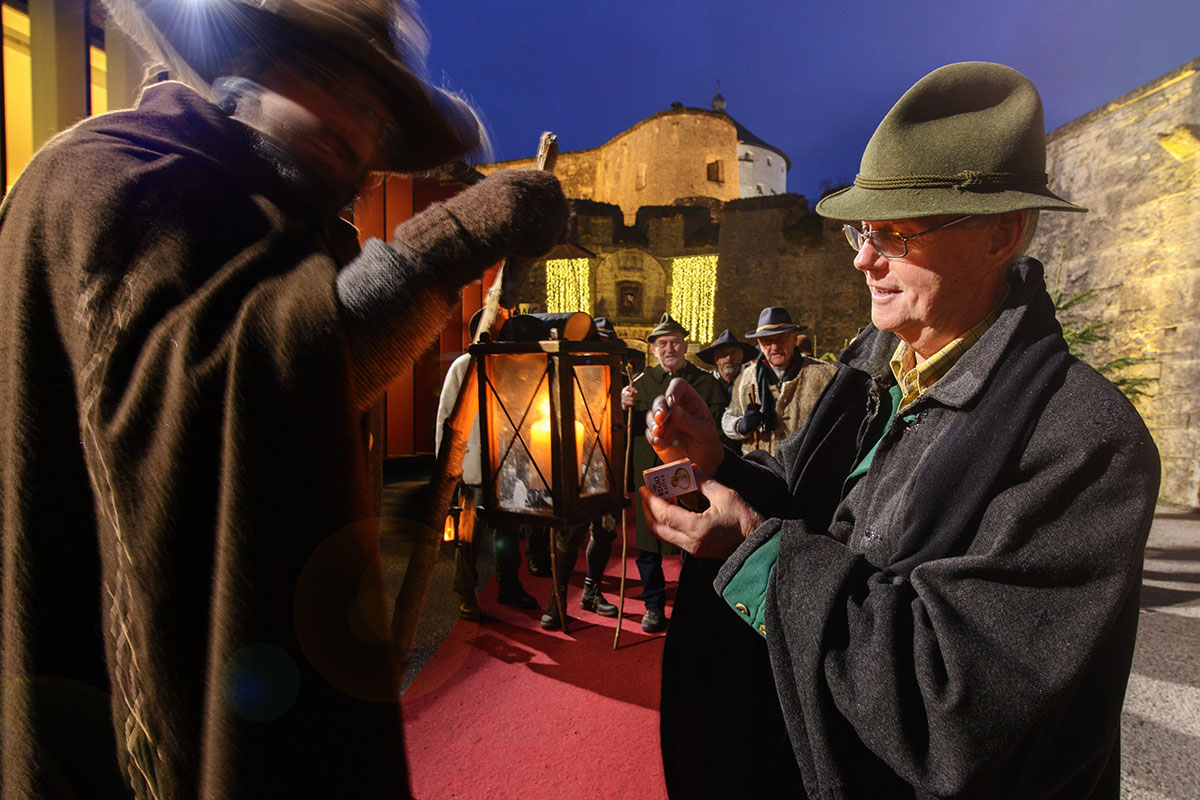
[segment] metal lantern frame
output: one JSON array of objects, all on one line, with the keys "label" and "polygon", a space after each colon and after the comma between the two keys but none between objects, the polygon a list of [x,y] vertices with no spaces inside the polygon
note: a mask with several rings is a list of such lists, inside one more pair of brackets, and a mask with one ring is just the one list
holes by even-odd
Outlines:
[{"label": "metal lantern frame", "polygon": [[[622,359],[625,351],[623,344],[603,341],[548,340],[533,342],[487,342],[470,345],[469,351],[475,358],[479,404],[479,417],[484,503],[481,513],[490,524],[508,523],[536,525],[560,529],[581,525],[625,507],[625,444],[627,433],[620,405]],[[506,466],[511,471],[520,462],[529,484],[542,483],[542,510],[515,506],[497,490]],[[527,372],[534,355],[544,363],[539,380],[527,397],[504,397],[496,385],[514,356],[520,356]],[[545,385],[549,397],[549,474],[538,464],[527,421],[542,410],[534,407]],[[579,367],[605,367],[608,386],[599,408],[593,408],[579,376]],[[592,467],[604,469],[606,489],[585,493],[585,478]],[[577,423],[583,427],[586,453],[579,453]],[[506,423],[513,436],[501,442]],[[595,437],[588,437],[586,431],[590,428]]]}]

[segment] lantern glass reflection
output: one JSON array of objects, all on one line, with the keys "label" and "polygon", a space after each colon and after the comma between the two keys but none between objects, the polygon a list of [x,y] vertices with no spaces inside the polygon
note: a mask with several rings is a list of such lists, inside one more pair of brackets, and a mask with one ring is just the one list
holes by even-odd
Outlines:
[{"label": "lantern glass reflection", "polygon": [[574,366],[575,386],[576,439],[578,443],[576,457],[579,467],[580,495],[587,496],[607,493],[610,488],[609,475],[610,471],[605,456],[611,449],[611,371],[607,364],[578,364]]},{"label": "lantern glass reflection", "polygon": [[495,395],[489,405],[497,411],[491,415],[490,444],[497,497],[504,507],[527,512],[551,514],[553,510],[551,487],[552,453],[547,359],[541,354],[510,354],[499,360],[489,360],[486,365],[489,391]]}]

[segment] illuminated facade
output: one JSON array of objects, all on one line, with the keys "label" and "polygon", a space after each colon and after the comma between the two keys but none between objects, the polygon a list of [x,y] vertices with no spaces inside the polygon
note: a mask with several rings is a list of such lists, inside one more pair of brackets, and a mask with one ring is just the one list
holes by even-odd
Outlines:
[{"label": "illuminated facade", "polygon": [[143,70],[139,56],[124,36],[113,31],[101,4],[87,0],[10,0],[2,4],[3,40],[3,123],[4,145],[1,163],[6,193],[38,147],[59,131],[92,114],[132,105]]}]

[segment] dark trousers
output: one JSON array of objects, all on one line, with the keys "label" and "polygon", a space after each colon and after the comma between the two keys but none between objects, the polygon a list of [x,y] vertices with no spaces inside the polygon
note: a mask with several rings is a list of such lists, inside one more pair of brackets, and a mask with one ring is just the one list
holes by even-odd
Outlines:
[{"label": "dark trousers", "polygon": [[[591,536],[585,550],[586,578],[597,583],[601,580],[611,553],[611,548],[616,535],[615,529],[605,526],[599,521],[591,524]],[[579,546],[589,530],[588,526],[584,525],[558,532],[556,539],[555,567],[557,571],[560,588],[565,588],[577,561]]]},{"label": "dark trousers", "polygon": [[661,610],[665,608],[666,596],[665,576],[662,567],[662,557],[660,553],[647,551],[639,549],[636,562],[642,585],[642,592],[640,598],[644,601],[647,608],[657,608]]}]

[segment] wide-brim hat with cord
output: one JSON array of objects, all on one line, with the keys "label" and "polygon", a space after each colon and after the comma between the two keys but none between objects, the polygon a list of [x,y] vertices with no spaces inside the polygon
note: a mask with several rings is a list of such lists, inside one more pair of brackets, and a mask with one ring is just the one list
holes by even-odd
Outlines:
[{"label": "wide-brim hat with cord", "polygon": [[684,327],[667,312],[664,312],[659,322],[656,326],[646,337],[645,341],[652,344],[656,339],[665,334],[670,333],[680,333],[685,340],[689,334],[688,330]]},{"label": "wide-brim hat with cord", "polygon": [[486,150],[487,137],[479,117],[464,100],[427,82],[423,76],[429,36],[411,0],[207,0],[203,3],[174,0],[102,0],[114,19],[132,40],[167,69],[169,76],[188,85],[210,100],[216,99],[211,87],[216,78],[232,75],[239,66],[255,59],[290,67],[319,66],[336,76],[339,64],[356,64],[379,83],[383,105],[390,113],[380,169],[407,172],[432,169],[473,151]]},{"label": "wide-brim hat with cord", "polygon": [[924,76],[904,94],[883,119],[866,146],[854,185],[823,197],[816,207],[817,214],[839,220],[884,221],[942,215],[985,215],[1032,209],[1084,211],[1048,189],[1043,108],[1036,88],[1023,74],[1007,66],[985,62],[965,62],[946,65]]},{"label": "wide-brim hat with cord", "polygon": [[716,352],[721,348],[733,346],[740,349],[743,354],[743,361],[750,361],[757,356],[758,350],[752,345],[736,339],[729,329],[724,329],[711,344],[696,353],[697,358],[710,365],[715,365]]},{"label": "wide-brim hat with cord", "polygon": [[785,307],[776,306],[763,308],[759,316],[756,329],[745,334],[746,338],[753,339],[777,335],[789,331],[800,331],[800,326],[793,322],[790,313]]}]

